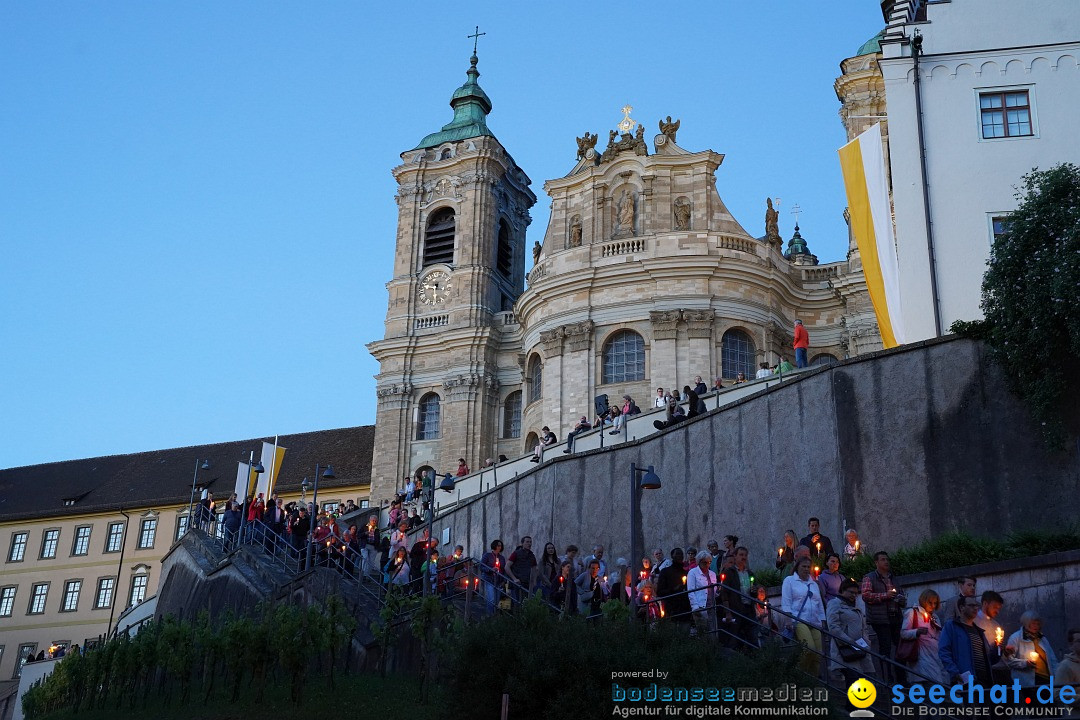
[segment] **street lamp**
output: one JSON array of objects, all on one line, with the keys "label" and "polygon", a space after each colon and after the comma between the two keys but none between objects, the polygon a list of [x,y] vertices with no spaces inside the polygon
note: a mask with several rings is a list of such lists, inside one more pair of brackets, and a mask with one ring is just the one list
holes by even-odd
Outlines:
[{"label": "street lamp", "polygon": [[[315,470],[313,492],[312,507],[309,513],[311,520],[311,527],[310,532],[314,534],[318,508],[317,501],[318,486],[320,474],[322,470],[322,477],[326,479],[333,479],[336,477],[331,464],[324,467],[317,463]],[[310,569],[312,566],[312,552],[313,544],[309,538],[307,545],[306,562],[306,567]]]},{"label": "street lamp", "polygon": [[[661,481],[654,471],[654,466],[650,465],[647,469],[640,468],[635,464],[631,462],[630,471],[630,490],[631,540],[630,544],[631,556],[630,565],[633,573],[630,584],[630,601],[633,606],[638,580],[638,567],[640,554],[636,545],[640,521],[640,509],[639,490],[653,490],[661,488]],[[632,611],[631,618],[635,617]]]},{"label": "street lamp", "polygon": [[192,516],[193,500],[198,473],[200,469],[210,469],[210,464],[208,460],[202,460],[196,459],[194,474],[193,478],[188,510],[188,520],[187,522],[189,531],[192,526]]}]

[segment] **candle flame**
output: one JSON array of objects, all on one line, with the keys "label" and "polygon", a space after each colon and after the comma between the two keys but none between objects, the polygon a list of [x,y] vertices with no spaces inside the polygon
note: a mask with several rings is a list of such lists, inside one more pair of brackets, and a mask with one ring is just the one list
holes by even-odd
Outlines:
[{"label": "candle flame", "polygon": [[999,647],[1003,641],[1004,637],[1004,632],[1002,628],[998,627],[995,632],[996,639],[996,643]]},{"label": "candle flame", "polygon": [[1031,652],[1030,652],[1028,657],[1030,661],[1035,662],[1038,660],[1039,656],[1038,652],[1033,651]]},{"label": "candle flame", "polygon": [[856,540],[854,544],[854,547],[857,552],[859,550],[860,542],[859,540]]}]

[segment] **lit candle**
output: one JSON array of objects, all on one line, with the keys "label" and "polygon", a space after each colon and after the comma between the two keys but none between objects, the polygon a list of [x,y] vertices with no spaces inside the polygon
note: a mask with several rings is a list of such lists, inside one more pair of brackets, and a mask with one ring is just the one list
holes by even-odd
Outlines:
[{"label": "lit candle", "polygon": [[856,540],[854,544],[854,549],[857,554],[859,552],[860,542],[859,540]]},{"label": "lit candle", "polygon": [[1039,655],[1037,652],[1033,651],[1029,653],[1028,658],[1030,662],[1035,663],[1039,659]]},{"label": "lit candle", "polygon": [[782,558],[784,548],[782,547],[780,548],[778,548],[778,559],[781,558]]},{"label": "lit candle", "polygon": [[682,577],[682,582],[685,586],[687,580],[687,576],[685,575],[683,576]]},{"label": "lit candle", "polygon": [[996,642],[997,646],[1000,647],[1003,641],[1004,637],[1004,632],[1002,628],[998,627],[995,632]]},{"label": "lit candle", "polygon": [[813,567],[815,577],[818,577],[820,574],[820,569],[818,566],[814,566],[814,569]]},{"label": "lit candle", "polygon": [[815,543],[818,555],[821,551],[821,544],[822,543],[819,542]]}]

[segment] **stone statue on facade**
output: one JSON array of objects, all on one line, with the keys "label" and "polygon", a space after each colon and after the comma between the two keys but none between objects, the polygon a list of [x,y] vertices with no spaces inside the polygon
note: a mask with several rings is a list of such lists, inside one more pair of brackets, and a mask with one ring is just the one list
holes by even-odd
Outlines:
[{"label": "stone statue on facade", "polygon": [[542,250],[541,244],[537,241],[535,241],[532,250],[534,265],[538,263]]},{"label": "stone statue on facade", "polygon": [[594,134],[590,134],[588,131],[583,135],[585,136],[576,138],[578,149],[576,159],[580,160],[585,158],[586,154],[590,149],[594,149],[598,140],[598,135]]},{"label": "stone statue on facade", "polygon": [[666,119],[659,121],[659,126],[660,132],[668,138],[672,143],[676,143],[676,135],[681,123],[681,119],[673,122],[670,115]]},{"label": "stone statue on facade", "polygon": [[778,212],[774,209],[772,199],[767,197],[767,209],[765,219],[766,238],[770,241],[782,242],[778,228]]},{"label": "stone statue on facade", "polygon": [[621,195],[617,207],[617,226],[616,231],[620,234],[634,234],[634,223],[635,217],[634,196],[628,190],[624,190]]},{"label": "stone statue on facade", "polygon": [[575,221],[571,226],[568,246],[572,248],[579,247],[582,245],[582,226],[579,221]]},{"label": "stone statue on facade", "polygon": [[674,209],[675,227],[676,230],[690,230],[691,205],[690,202],[686,197],[681,197],[675,200],[673,211]]}]

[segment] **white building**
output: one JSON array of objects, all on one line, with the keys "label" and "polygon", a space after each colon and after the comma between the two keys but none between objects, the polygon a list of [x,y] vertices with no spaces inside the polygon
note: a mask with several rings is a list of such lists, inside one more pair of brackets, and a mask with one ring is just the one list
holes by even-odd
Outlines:
[{"label": "white building", "polygon": [[[906,341],[911,342],[946,332],[953,321],[980,318],[981,282],[993,237],[1016,204],[1015,194],[1023,175],[1036,167],[1045,169],[1062,162],[1080,163],[1077,110],[1080,106],[1080,1],[1070,0],[887,0],[882,4],[887,26],[879,43],[889,125],[889,151]],[[921,35],[920,83],[915,83],[913,48],[917,43]],[[920,124],[929,210],[928,222],[920,148]],[[934,283],[939,317],[935,318]]]}]

